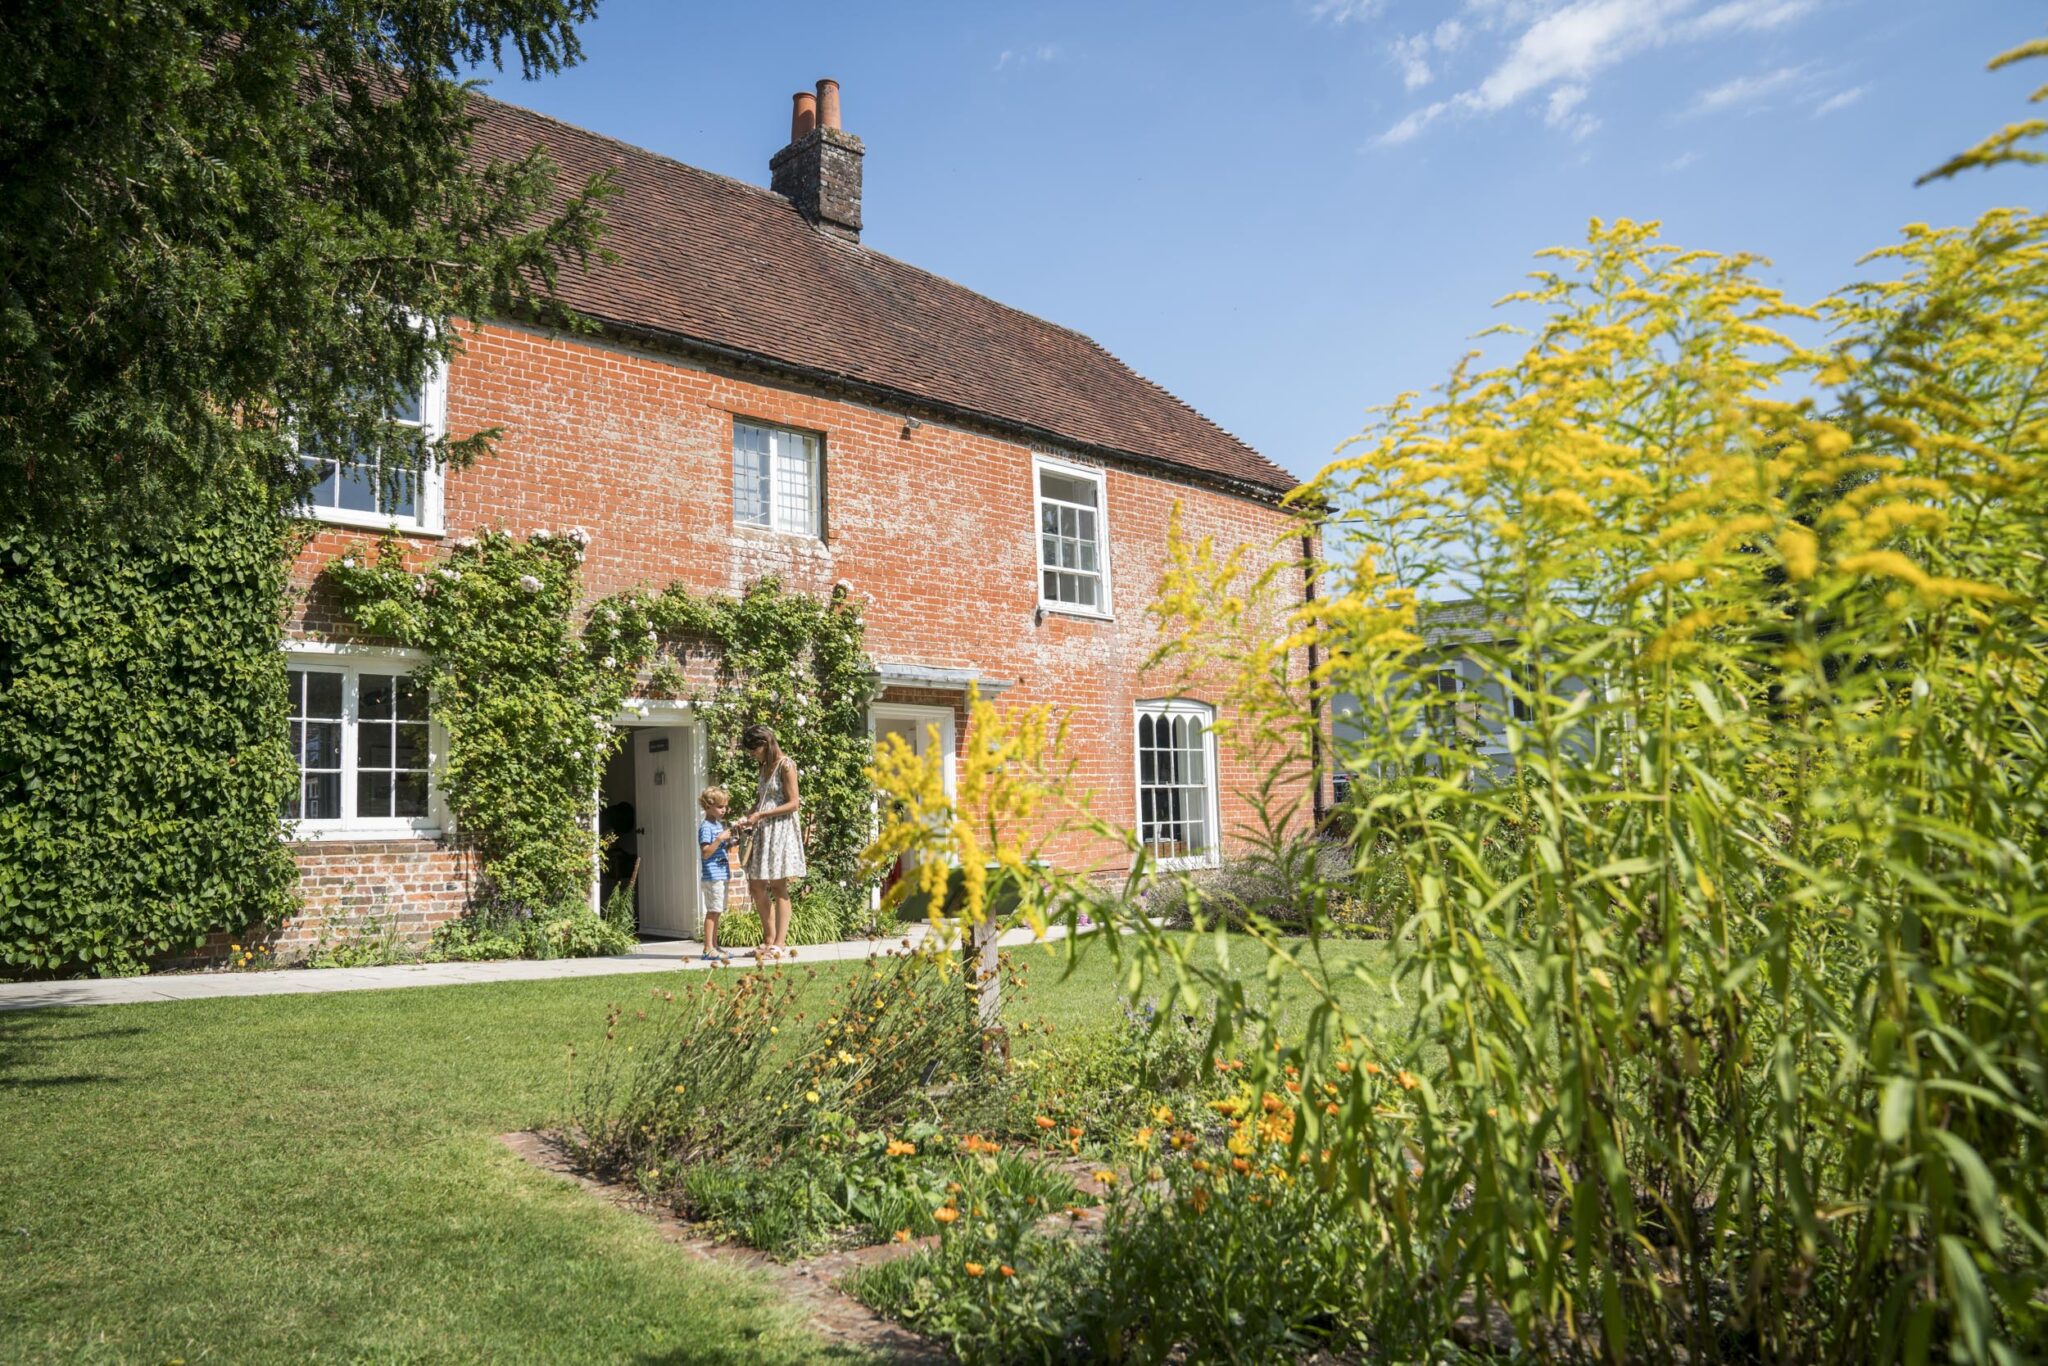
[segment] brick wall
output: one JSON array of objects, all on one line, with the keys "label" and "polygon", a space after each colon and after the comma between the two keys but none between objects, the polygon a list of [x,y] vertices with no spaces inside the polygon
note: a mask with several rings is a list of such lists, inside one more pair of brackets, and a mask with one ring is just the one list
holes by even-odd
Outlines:
[{"label": "brick wall", "polygon": [[193,954],[163,966],[187,966],[224,961],[232,944],[267,946],[280,962],[303,957],[322,942],[389,934],[412,944],[424,943],[436,926],[459,915],[465,905],[469,873],[463,856],[446,841],[413,839],[309,840],[295,846],[302,911],[275,931],[216,932]]},{"label": "brick wall", "polygon": [[[825,594],[842,578],[866,599],[869,654],[884,661],[964,668],[1011,682],[1004,703],[1050,702],[1070,713],[1078,776],[1096,811],[1128,825],[1136,820],[1133,705],[1164,690],[1141,672],[1157,638],[1146,612],[1164,567],[1167,517],[1178,499],[1188,534],[1265,548],[1286,523],[1272,506],[1114,465],[1104,480],[1114,619],[1097,621],[1049,612],[1039,621],[1032,449],[1027,443],[926,419],[911,428],[902,414],[802,391],[767,378],[602,341],[495,323],[470,330],[449,377],[448,430],[460,434],[495,425],[506,434],[494,456],[446,477],[446,526],[452,536],[495,525],[515,533],[580,526],[592,534],[584,569],[591,596],[679,581],[698,592],[733,593],[761,575],[778,574],[789,587]],[[819,541],[733,526],[731,430],[736,416],[823,435],[826,535]],[[1219,756],[1223,828],[1249,823],[1252,768],[1226,751]],[[322,563],[370,537],[329,527],[313,538],[296,567],[295,584],[309,589]],[[352,846],[326,846],[305,856],[309,892],[335,888]],[[333,633],[337,623],[316,591],[297,600],[291,629],[307,636]],[[958,694],[891,691],[891,699],[954,706]],[[1055,851],[1064,862],[1096,862],[1105,853],[1073,842]],[[446,853],[423,848],[418,861],[439,870]],[[413,885],[440,887],[439,873],[422,873]],[[1051,448],[1046,452],[1077,463],[1095,463]]]}]

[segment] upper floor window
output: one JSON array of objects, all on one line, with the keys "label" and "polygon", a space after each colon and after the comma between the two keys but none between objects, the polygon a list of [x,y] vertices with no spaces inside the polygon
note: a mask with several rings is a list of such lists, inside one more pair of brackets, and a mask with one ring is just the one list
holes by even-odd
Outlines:
[{"label": "upper floor window", "polygon": [[431,730],[427,710],[427,689],[410,674],[411,661],[394,657],[358,661],[323,655],[294,656],[287,671],[291,709],[290,744],[299,769],[299,782],[281,811],[297,834],[396,834],[429,829],[436,825],[431,778]]},{"label": "upper floor window", "polygon": [[1040,567],[1040,603],[1045,607],[1094,615],[1108,615],[1110,609],[1103,476],[1099,470],[1038,460],[1034,462]]},{"label": "upper floor window", "polygon": [[1139,704],[1137,711],[1137,774],[1140,838],[1151,853],[1163,862],[1180,867],[1215,863],[1219,849],[1212,708],[1198,702],[1174,700]]},{"label": "upper floor window", "polygon": [[734,428],[734,519],[739,524],[816,538],[822,537],[822,463],[818,436],[735,419]]},{"label": "upper floor window", "polygon": [[[411,467],[396,467],[373,452],[339,449],[308,440],[300,444],[300,459],[314,481],[302,507],[306,514],[320,521],[344,525],[436,532],[441,530],[441,470],[430,461]],[[442,372],[437,369],[418,392],[402,396],[385,414],[392,426],[419,434],[423,444],[432,442],[442,433],[445,390]]]}]

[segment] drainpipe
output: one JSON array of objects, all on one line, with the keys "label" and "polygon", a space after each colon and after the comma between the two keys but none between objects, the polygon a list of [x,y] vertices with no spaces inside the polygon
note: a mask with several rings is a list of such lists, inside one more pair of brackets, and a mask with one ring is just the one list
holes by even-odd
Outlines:
[{"label": "drainpipe", "polygon": [[[1307,662],[1309,677],[1308,707],[1311,722],[1310,743],[1313,818],[1315,831],[1321,832],[1329,812],[1324,799],[1323,776],[1324,763],[1321,706],[1314,679],[1319,663],[1319,649],[1312,636],[1307,648]],[[1322,523],[1319,518],[1302,536],[1303,558],[1303,603],[1310,607],[1316,600],[1316,579],[1320,558],[1319,551]]]}]

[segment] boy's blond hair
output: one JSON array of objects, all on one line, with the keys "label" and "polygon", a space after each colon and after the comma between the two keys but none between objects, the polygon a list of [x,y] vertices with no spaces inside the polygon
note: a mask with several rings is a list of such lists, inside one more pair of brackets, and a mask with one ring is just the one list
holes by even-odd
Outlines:
[{"label": "boy's blond hair", "polygon": [[723,787],[714,785],[703,790],[698,797],[700,809],[708,814],[713,805],[729,805],[729,793]]}]

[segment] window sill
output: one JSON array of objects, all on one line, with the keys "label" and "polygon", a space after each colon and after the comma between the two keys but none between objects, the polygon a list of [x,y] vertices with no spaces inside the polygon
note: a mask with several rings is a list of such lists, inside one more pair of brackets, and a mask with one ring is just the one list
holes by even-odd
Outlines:
[{"label": "window sill", "polygon": [[1221,866],[1220,855],[1214,852],[1205,855],[1164,858],[1155,858],[1155,866],[1164,871],[1199,871],[1216,869]]},{"label": "window sill", "polygon": [[1041,601],[1038,605],[1038,610],[1048,615],[1057,615],[1086,621],[1111,622],[1115,620],[1114,613],[1090,610],[1069,604]]},{"label": "window sill", "polygon": [[295,826],[287,823],[283,832],[285,842],[292,844],[345,843],[360,842],[404,842],[425,844],[441,840],[445,832],[438,826],[426,827],[410,825],[313,825],[302,822]]},{"label": "window sill", "polygon": [[800,542],[822,547],[827,544],[823,537],[813,532],[805,531],[793,531],[747,523],[733,522],[734,533],[791,542]]},{"label": "window sill", "polygon": [[379,531],[388,531],[401,535],[439,539],[447,534],[442,527],[428,525],[415,519],[397,518],[381,514],[343,509],[299,510],[295,515],[300,519],[327,525]]}]

